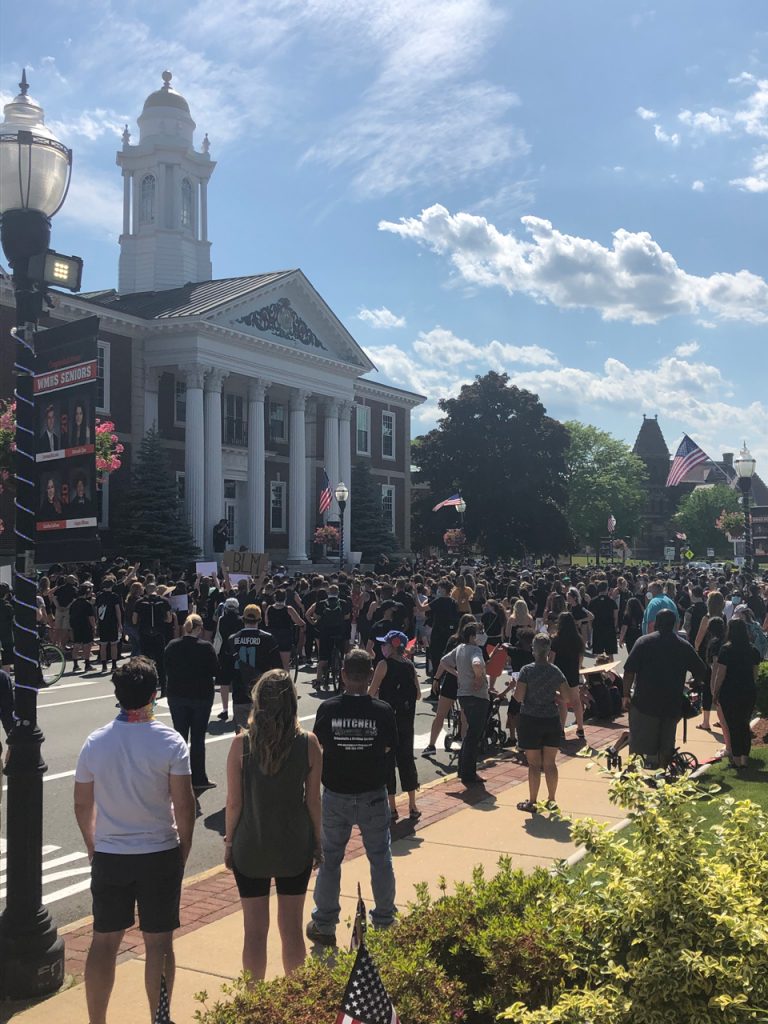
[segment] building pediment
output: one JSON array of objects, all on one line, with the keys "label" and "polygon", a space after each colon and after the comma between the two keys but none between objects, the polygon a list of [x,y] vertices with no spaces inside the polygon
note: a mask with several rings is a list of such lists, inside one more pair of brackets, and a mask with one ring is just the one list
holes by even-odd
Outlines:
[{"label": "building pediment", "polygon": [[269,286],[260,288],[213,312],[206,319],[221,326],[278,343],[296,352],[303,352],[347,364],[359,374],[372,368],[372,364],[358,344],[299,270]]}]

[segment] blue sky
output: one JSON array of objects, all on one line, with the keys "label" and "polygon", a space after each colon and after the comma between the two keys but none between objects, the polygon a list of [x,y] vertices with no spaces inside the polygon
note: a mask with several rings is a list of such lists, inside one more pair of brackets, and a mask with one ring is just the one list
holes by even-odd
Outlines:
[{"label": "blue sky", "polygon": [[300,266],[369,353],[383,379],[429,396],[414,417],[414,434],[435,424],[438,400],[489,368],[507,371],[514,381],[537,392],[552,415],[594,423],[632,442],[644,414],[657,414],[671,448],[685,429],[713,456],[748,441],[768,476],[767,418],[768,251],[764,242],[768,193],[768,34],[760,0],[728,4],[694,0],[652,5],[611,0],[192,0],[156,3],[43,0],[32,19],[24,8],[5,3],[0,14],[0,90],[6,103],[24,66],[49,122],[76,153],[72,191],[54,226],[55,248],[86,258],[85,288],[115,286],[122,183],[114,160],[124,122],[136,133],[135,118],[166,67],[190,103],[199,141],[207,130],[216,167],[209,193],[214,275],[227,276]]}]

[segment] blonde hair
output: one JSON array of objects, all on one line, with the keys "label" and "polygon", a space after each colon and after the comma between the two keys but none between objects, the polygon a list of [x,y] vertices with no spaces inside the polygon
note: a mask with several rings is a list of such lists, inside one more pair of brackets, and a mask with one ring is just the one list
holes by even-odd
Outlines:
[{"label": "blonde hair", "polygon": [[262,617],[262,612],[260,607],[255,604],[249,604],[244,608],[243,615],[244,621],[260,621]]},{"label": "blonde hair", "polygon": [[195,628],[203,629],[203,621],[200,615],[191,612],[186,618],[183,625],[183,632],[187,635],[191,634]]},{"label": "blonde hair", "polygon": [[250,750],[262,773],[269,776],[277,774],[289,756],[295,739],[302,731],[298,719],[297,695],[289,673],[282,669],[273,669],[264,673],[255,684],[252,691],[252,707],[248,720],[248,729]]},{"label": "blonde hair", "polygon": [[528,624],[529,616],[529,609],[525,600],[520,598],[515,601],[512,612],[513,624],[520,625]]}]

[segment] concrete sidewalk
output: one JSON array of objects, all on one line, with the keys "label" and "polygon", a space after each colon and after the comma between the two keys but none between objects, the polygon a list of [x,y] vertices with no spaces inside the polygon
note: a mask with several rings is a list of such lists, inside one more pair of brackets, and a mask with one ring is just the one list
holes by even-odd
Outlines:
[{"label": "concrete sidewalk", "polygon": [[[404,911],[418,882],[427,882],[436,896],[441,875],[449,883],[471,879],[472,869],[480,864],[492,875],[502,854],[511,857],[513,866],[527,870],[552,864],[575,853],[568,822],[520,813],[515,805],[527,796],[527,770],[514,756],[504,754],[480,767],[486,785],[467,790],[452,776],[422,789],[419,802],[423,815],[415,827],[407,818],[407,805],[399,805],[406,818],[392,826],[393,852],[399,905]],[[199,1005],[194,994],[206,990],[209,1005],[221,997],[221,987],[239,974],[241,967],[242,922],[239,900],[232,875],[221,867],[187,882],[182,893],[181,926],[175,942],[177,970],[171,1015],[177,1024],[190,1024]],[[565,815],[588,816],[618,825],[625,814],[608,800],[608,777],[592,769],[590,760],[574,756],[583,745],[569,729],[566,751],[559,758],[558,804]],[[67,950],[67,973],[77,981],[70,988],[9,1017],[7,1004],[0,1003],[0,1021],[13,1019],[14,1024],[85,1024],[88,1020],[81,974],[91,935],[90,923],[72,927],[64,936]],[[110,1010],[110,1024],[133,1024],[148,1017],[143,986],[143,947],[139,931],[129,931],[122,946]],[[348,946],[358,881],[370,908],[371,900],[370,875],[359,835],[354,831],[342,873],[342,918],[336,934],[340,946]],[[703,761],[712,758],[722,745],[719,732],[713,734],[697,729],[694,722],[688,722],[688,740],[683,746]],[[587,725],[587,745],[599,751],[611,744],[626,727],[624,718],[608,725]],[[274,916],[269,938],[268,977],[282,974],[279,939]],[[306,911],[307,920],[313,904],[309,888]]]}]

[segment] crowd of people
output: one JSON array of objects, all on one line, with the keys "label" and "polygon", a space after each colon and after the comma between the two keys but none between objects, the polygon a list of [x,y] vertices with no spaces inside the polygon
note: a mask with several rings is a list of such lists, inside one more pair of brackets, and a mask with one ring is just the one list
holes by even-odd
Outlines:
[{"label": "crowd of people", "polygon": [[[530,794],[517,807],[536,814],[543,775],[548,806],[557,804],[557,761],[570,711],[581,743],[595,704],[592,679],[612,686],[629,715],[629,750],[662,768],[672,756],[686,682],[702,696],[701,728],[710,729],[717,714],[725,741],[725,753],[740,772],[749,758],[757,666],[768,654],[768,582],[738,573],[647,567],[576,567],[425,563],[382,567],[378,573],[290,574],[280,567],[264,578],[230,584],[228,578],[151,572],[118,560],[110,567],[53,568],[39,587],[38,621],[85,671],[112,670],[120,712],[114,722],[92,734],[83,748],[76,773],[76,813],[93,866],[94,940],[86,973],[92,1024],[105,1020],[115,953],[138,903],[140,927],[149,935],[147,989],[153,1013],[159,990],[160,961],[172,986],[172,933],[178,925],[178,896],[194,823],[195,795],[213,786],[205,768],[205,737],[220,689],[220,722],[233,718],[237,730],[228,755],[224,861],[234,872],[244,914],[243,965],[256,978],[265,976],[270,884],[275,879],[284,968],[290,973],[306,956],[302,918],[312,867],[318,868],[307,938],[332,946],[340,913],[340,868],[353,825],[359,826],[371,868],[374,925],[385,927],[395,918],[395,883],[389,830],[397,815],[397,776],[412,820],[420,818],[413,722],[421,695],[421,657],[437,708],[426,757],[433,757],[445,719],[458,702],[462,723],[457,776],[466,787],[482,785],[478,763],[491,708],[506,701],[507,743],[525,752]],[[315,670],[314,685],[324,692],[311,733],[300,728],[292,664]],[[328,691],[328,668],[336,650],[342,663],[340,691]],[[157,722],[153,709],[159,695],[168,699],[174,729]],[[618,649],[628,651],[622,672]]]}]

